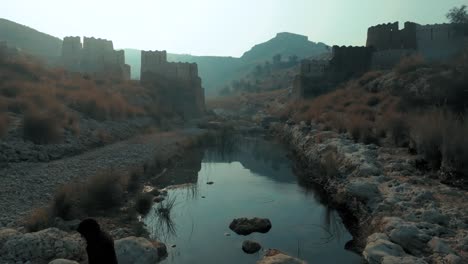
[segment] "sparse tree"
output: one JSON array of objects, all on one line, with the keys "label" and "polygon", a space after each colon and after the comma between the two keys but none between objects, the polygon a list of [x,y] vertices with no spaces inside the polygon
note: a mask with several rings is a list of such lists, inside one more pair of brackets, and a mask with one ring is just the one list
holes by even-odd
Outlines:
[{"label": "sparse tree", "polygon": [[465,5],[460,6],[462,7],[455,7],[450,10],[446,15],[446,16],[449,20],[451,23],[464,24],[468,24],[468,17],[467,6]]},{"label": "sparse tree", "polygon": [[282,55],[280,54],[275,54],[277,55],[273,56],[273,64],[275,65],[279,65],[281,63]]},{"label": "sparse tree", "polygon": [[289,57],[289,62],[292,66],[293,65],[297,64],[298,60],[298,56],[294,55],[290,56]]}]

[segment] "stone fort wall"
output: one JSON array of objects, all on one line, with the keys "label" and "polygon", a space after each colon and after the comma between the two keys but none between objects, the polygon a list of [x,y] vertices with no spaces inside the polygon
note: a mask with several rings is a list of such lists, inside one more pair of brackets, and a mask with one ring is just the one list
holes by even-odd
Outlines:
[{"label": "stone fort wall", "polygon": [[196,63],[185,63],[177,62],[179,63],[171,62],[167,61],[167,51],[141,51],[141,76],[148,72],[155,73],[165,76],[172,79],[185,80],[190,81],[198,78],[198,67]]},{"label": "stone fort wall", "polygon": [[83,43],[81,43],[80,37],[67,37],[63,39],[61,60],[63,67],[71,71],[92,74],[98,77],[109,76],[116,77],[122,79],[129,79],[130,74],[129,70],[130,66],[125,64],[125,55],[123,50],[117,51],[114,50],[112,41],[104,39],[83,37]]}]

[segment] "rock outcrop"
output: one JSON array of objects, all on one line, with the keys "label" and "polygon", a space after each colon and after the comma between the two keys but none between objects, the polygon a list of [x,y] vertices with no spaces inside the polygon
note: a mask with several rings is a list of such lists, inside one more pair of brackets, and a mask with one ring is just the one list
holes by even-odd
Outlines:
[{"label": "rock outcrop", "polygon": [[85,253],[85,245],[79,234],[71,235],[55,228],[51,228],[37,232],[24,234],[8,229],[0,230],[0,241],[4,241],[0,243],[0,263],[12,263],[25,262],[34,260],[37,263],[47,263],[58,258],[77,260],[80,261],[84,259]]},{"label": "rock outcrop", "polygon": [[[362,241],[363,256],[370,263],[468,263],[468,230],[467,191],[445,185],[425,175],[415,167],[420,157],[408,154],[406,149],[378,147],[374,145],[366,145],[352,141],[345,135],[327,131],[321,131],[319,127],[313,124],[290,124],[288,125],[277,125],[276,128],[292,146],[302,164],[310,170],[311,180],[321,185],[329,195],[332,203],[349,210],[348,215],[354,216],[357,223],[353,232],[357,241]],[[371,230],[373,234],[368,237],[362,234],[368,234]]]},{"label": "rock outcrop", "polygon": [[261,245],[258,242],[250,240],[245,240],[242,245],[242,249],[245,253],[252,254],[257,252],[261,249]]}]

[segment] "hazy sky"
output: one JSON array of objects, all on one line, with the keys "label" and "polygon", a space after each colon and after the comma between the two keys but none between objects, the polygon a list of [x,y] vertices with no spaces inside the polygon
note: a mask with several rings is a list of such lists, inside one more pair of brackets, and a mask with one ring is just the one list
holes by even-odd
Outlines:
[{"label": "hazy sky", "polygon": [[34,28],[40,31],[62,38],[66,36],[92,36],[113,40],[115,48],[133,48],[149,50],[165,50],[176,53],[188,53],[196,55],[217,55],[240,56],[254,45],[274,37],[276,33],[286,31],[306,35],[313,41],[320,41],[330,45],[365,45],[367,27],[380,23],[413,21],[422,24],[429,24],[446,22],[445,15],[450,8],[468,3],[468,0],[130,0],[12,0],[1,0],[0,17],[8,19]]}]

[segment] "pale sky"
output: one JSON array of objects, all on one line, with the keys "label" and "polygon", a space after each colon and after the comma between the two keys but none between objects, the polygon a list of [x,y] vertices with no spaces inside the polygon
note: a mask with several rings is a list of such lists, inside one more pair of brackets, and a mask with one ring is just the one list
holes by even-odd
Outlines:
[{"label": "pale sky", "polygon": [[399,21],[401,25],[406,21],[413,21],[421,24],[446,23],[445,15],[450,8],[464,4],[468,4],[468,0],[130,0],[2,0],[0,7],[0,17],[15,21],[60,38],[67,36],[92,36],[113,40],[115,48],[132,48],[148,50],[167,50],[173,53],[183,53],[197,55],[209,55],[240,56],[254,45],[265,41],[284,31],[307,35],[312,41],[325,43],[329,45],[365,45],[367,28],[376,24]]}]

